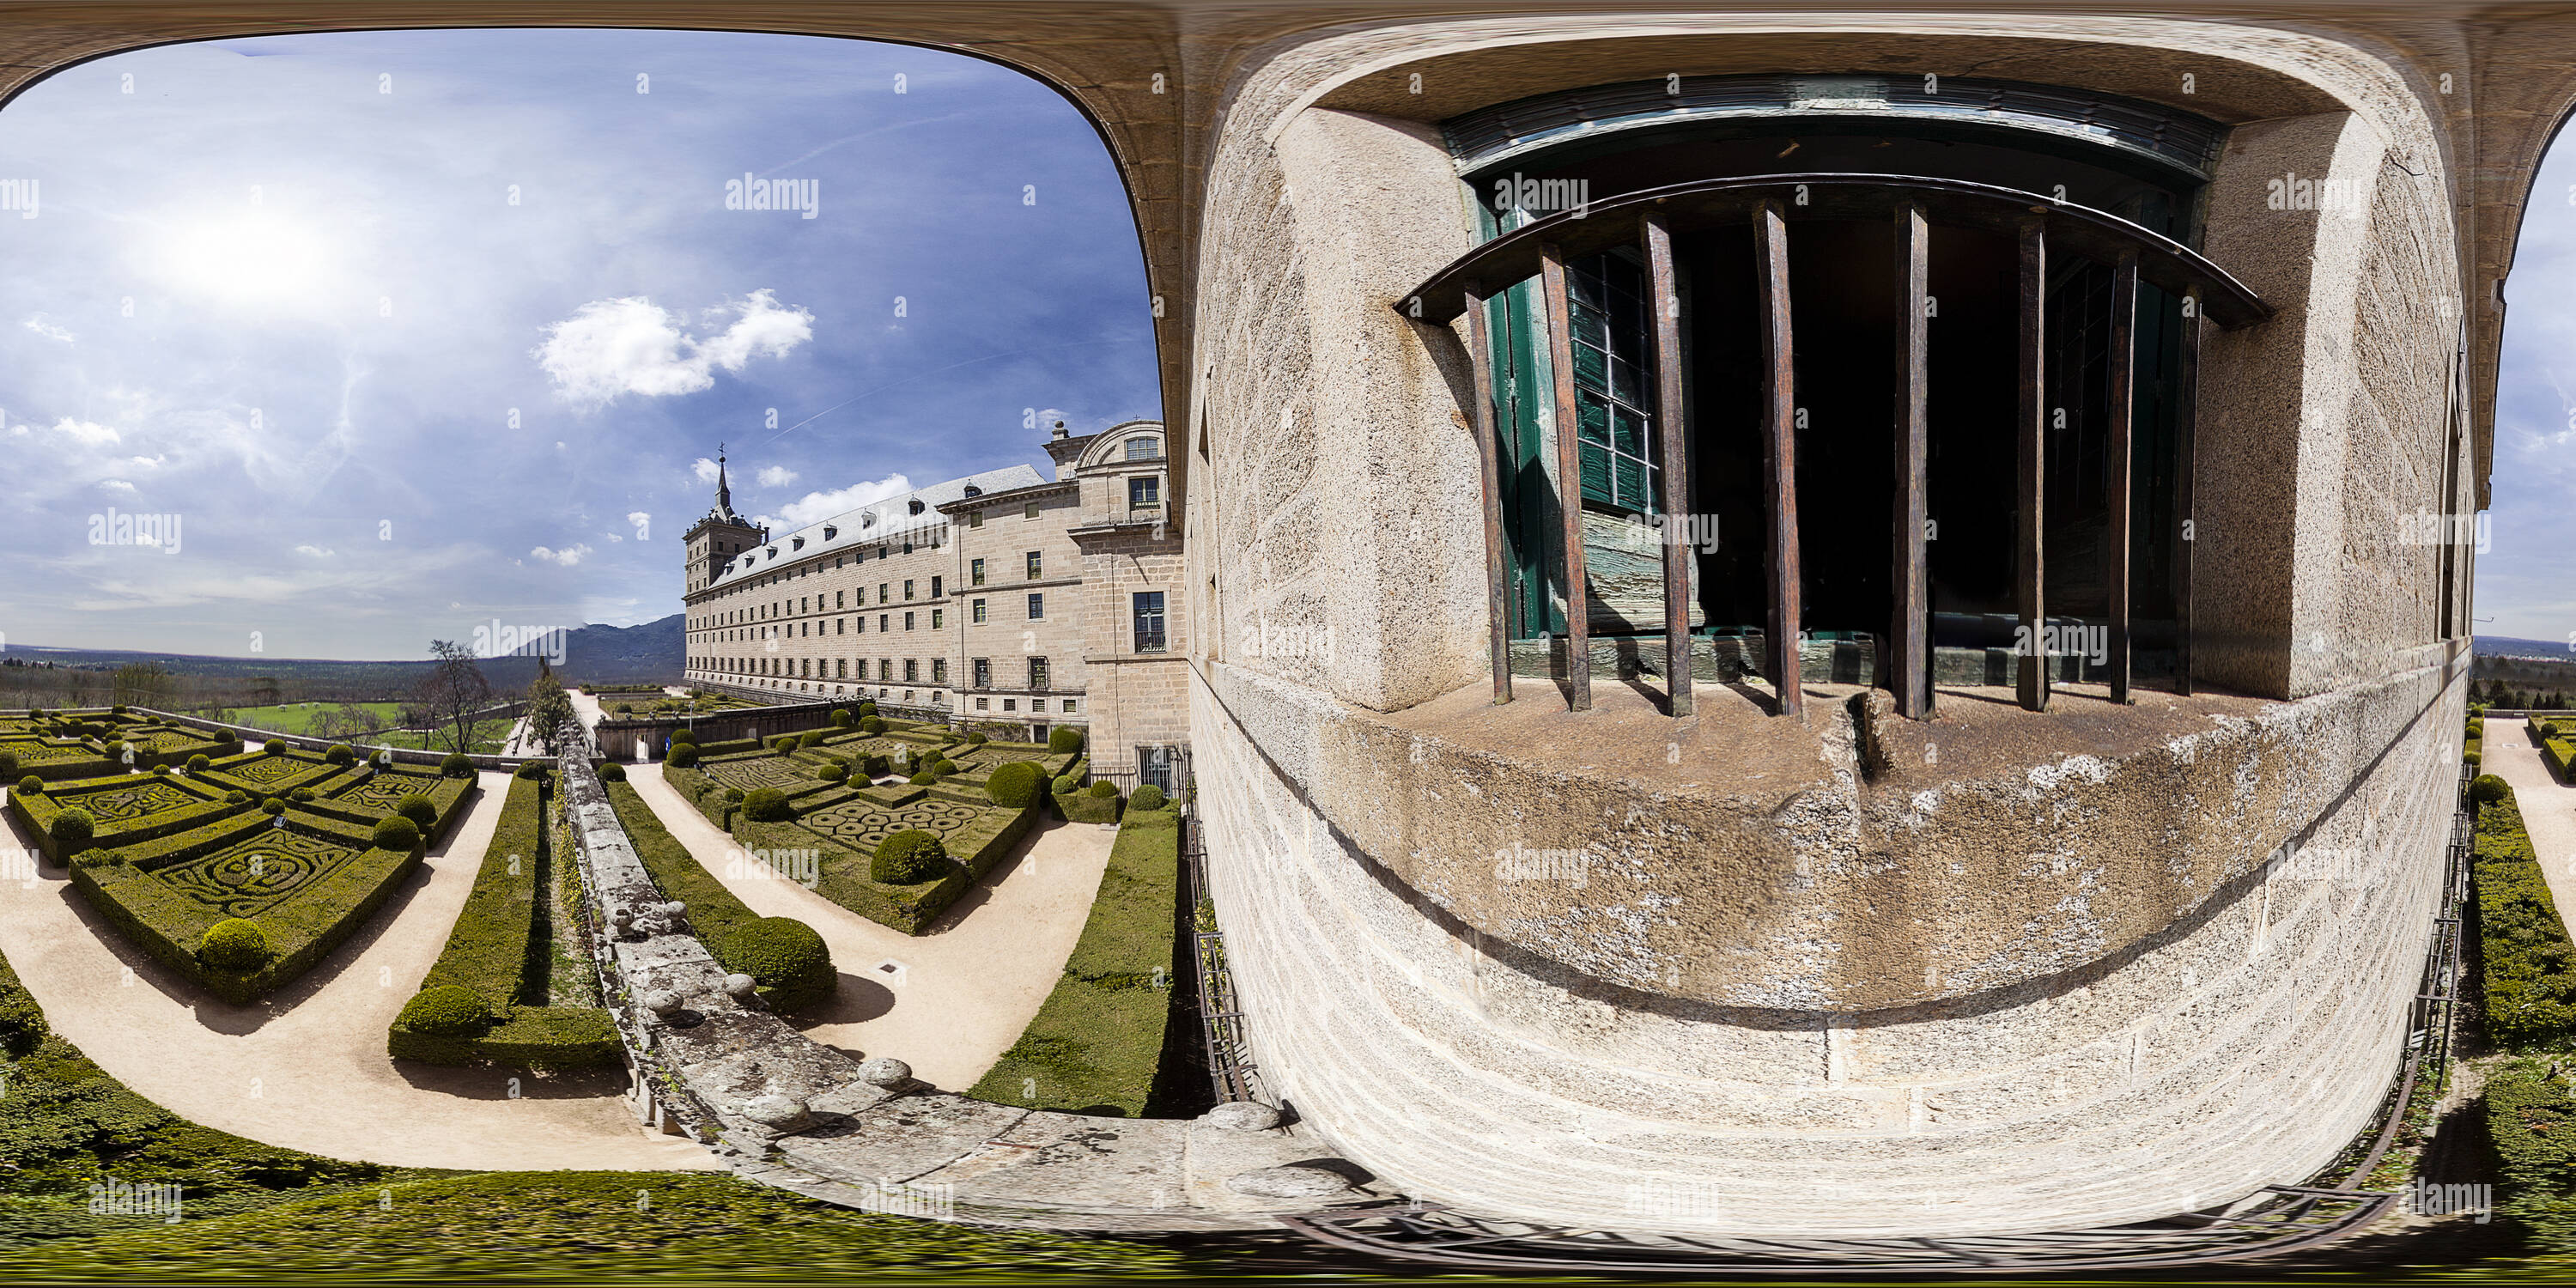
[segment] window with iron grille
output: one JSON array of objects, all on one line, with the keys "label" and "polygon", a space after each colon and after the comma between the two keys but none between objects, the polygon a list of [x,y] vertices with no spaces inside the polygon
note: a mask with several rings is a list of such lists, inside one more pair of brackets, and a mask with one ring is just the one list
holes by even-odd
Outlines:
[{"label": "window with iron grille", "polygon": [[978,689],[986,689],[991,687],[991,672],[989,658],[974,658],[971,663],[972,667],[973,686]]},{"label": "window with iron grille", "polygon": [[1165,621],[1165,593],[1161,591],[1133,592],[1132,601],[1134,650],[1141,653],[1166,651]]},{"label": "window with iron grille", "polygon": [[1049,670],[1048,659],[1044,657],[1033,657],[1028,660],[1028,689],[1037,692],[1044,692],[1049,686]]},{"label": "window with iron grille", "polygon": [[1146,475],[1133,477],[1128,480],[1129,501],[1131,510],[1159,509],[1159,476]]}]

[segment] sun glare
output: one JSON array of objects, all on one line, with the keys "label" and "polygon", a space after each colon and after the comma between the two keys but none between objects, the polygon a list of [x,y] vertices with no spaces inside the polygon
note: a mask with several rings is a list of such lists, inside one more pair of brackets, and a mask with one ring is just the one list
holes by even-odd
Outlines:
[{"label": "sun glare", "polygon": [[277,216],[253,213],[213,222],[178,226],[162,237],[154,270],[172,290],[229,305],[258,307],[315,302],[333,275],[329,242],[313,230]]}]

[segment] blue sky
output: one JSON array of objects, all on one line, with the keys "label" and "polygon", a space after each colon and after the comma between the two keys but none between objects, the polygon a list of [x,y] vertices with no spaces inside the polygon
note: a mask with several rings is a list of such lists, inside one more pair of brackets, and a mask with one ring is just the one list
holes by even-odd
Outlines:
[{"label": "blue sky", "polygon": [[[1063,98],[1024,75],[974,59],[905,47],[785,36],[605,31],[468,31],[305,36],[167,47],[85,64],[40,83],[0,112],[0,177],[37,181],[35,218],[0,211],[0,445],[11,459],[10,556],[0,562],[0,635],[11,643],[244,655],[410,659],[484,621],[550,625],[645,622],[678,610],[682,533],[712,502],[706,459],[725,441],[740,510],[803,522],[902,488],[1044,456],[1030,412],[1085,430],[1159,412],[1146,286],[1130,211],[1099,137]],[[798,180],[796,210],[726,209],[728,180]],[[179,517],[176,543],[120,545],[109,511]]]},{"label": "blue sky", "polygon": [[2496,402],[2495,457],[2492,473],[2491,548],[2475,562],[2475,633],[2565,642],[2576,650],[2576,139],[2563,132],[2545,158],[2530,198],[2506,287],[2507,313]]}]

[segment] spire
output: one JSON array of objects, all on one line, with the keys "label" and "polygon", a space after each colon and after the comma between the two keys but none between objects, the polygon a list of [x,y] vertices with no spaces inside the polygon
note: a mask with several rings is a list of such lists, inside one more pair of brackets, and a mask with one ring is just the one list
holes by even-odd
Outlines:
[{"label": "spire", "polygon": [[730,515],[732,511],[730,496],[729,482],[726,472],[726,459],[724,445],[720,442],[719,455],[719,472],[717,510],[719,514]]}]

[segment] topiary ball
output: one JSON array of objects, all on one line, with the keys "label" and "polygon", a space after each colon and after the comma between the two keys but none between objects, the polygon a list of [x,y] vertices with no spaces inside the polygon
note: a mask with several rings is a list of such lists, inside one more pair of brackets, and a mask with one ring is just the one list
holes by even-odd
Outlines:
[{"label": "topiary ball", "polygon": [[989,736],[981,732],[973,732],[968,735],[967,742],[971,745],[985,745],[990,741]]},{"label": "topiary ball", "polygon": [[123,715],[128,713],[129,709],[128,705],[124,704],[114,704],[111,708],[111,713],[119,715]]},{"label": "topiary ball", "polygon": [[286,808],[286,803],[283,799],[276,797],[270,797],[261,801],[259,808],[262,813],[273,817],[282,815]]},{"label": "topiary ball", "polygon": [[835,761],[824,765],[817,772],[817,778],[824,783],[837,784],[845,782],[850,770],[846,763]]},{"label": "topiary ball", "polygon": [[2465,752],[2464,759],[2465,763],[2472,768],[2479,767],[2482,763],[2482,752],[2478,750],[2470,750]]},{"label": "topiary ball", "polygon": [[205,932],[196,955],[202,963],[215,969],[238,973],[253,971],[267,963],[270,951],[264,932],[255,922],[239,918],[230,918],[216,923]]},{"label": "topiary ball", "polygon": [[373,832],[372,843],[376,848],[400,852],[409,852],[421,843],[421,830],[408,818],[397,816],[378,820]]},{"label": "topiary ball", "polygon": [[823,938],[810,926],[792,918],[763,917],[740,925],[724,938],[718,954],[728,970],[750,975],[763,996],[776,1010],[795,1010],[831,996],[837,988],[837,974]]},{"label": "topiary ball", "polygon": [[287,743],[281,739],[270,739],[263,743],[262,749],[265,754],[274,755],[283,755],[287,750]]},{"label": "topiary ball", "polygon": [[959,766],[953,761],[943,757],[934,762],[930,767],[932,772],[943,777],[959,773]]},{"label": "topiary ball", "polygon": [[667,756],[666,765],[676,768],[691,768],[698,764],[699,756],[698,750],[694,743],[681,742],[672,744]]},{"label": "topiary ball", "polygon": [[1160,787],[1153,784],[1146,784],[1137,788],[1130,798],[1128,807],[1133,810],[1159,810],[1166,806],[1166,796]]},{"label": "topiary ball", "polygon": [[316,799],[316,793],[312,787],[300,787],[293,789],[291,799],[297,802],[308,802]]},{"label": "topiary ball", "polygon": [[449,753],[440,761],[440,771],[443,776],[463,778],[472,776],[475,771],[470,758],[462,753]]},{"label": "topiary ball", "polygon": [[871,780],[892,773],[892,765],[889,757],[881,753],[870,753],[861,758],[859,765],[860,772]]},{"label": "topiary ball", "polygon": [[788,734],[775,736],[767,740],[767,744],[773,752],[783,752],[793,749],[797,744],[797,735]]},{"label": "topiary ball", "polygon": [[604,782],[622,782],[627,780],[627,773],[621,764],[611,761],[600,766],[599,777]]},{"label": "topiary ball", "polygon": [[75,808],[60,812],[48,825],[48,833],[55,845],[57,854],[69,856],[89,847],[95,835],[95,820],[86,810]]},{"label": "topiary ball", "polygon": [[1048,746],[1051,753],[1079,752],[1083,745],[1083,734],[1081,730],[1070,726],[1057,726],[1050,730]]},{"label": "topiary ball", "polygon": [[919,829],[907,829],[888,836],[879,843],[870,865],[870,879],[883,884],[907,885],[930,881],[946,875],[950,862],[938,834]]},{"label": "topiary ball", "polygon": [[436,802],[429,795],[418,793],[409,793],[400,798],[395,808],[395,814],[409,820],[424,833],[435,824],[438,812]]},{"label": "topiary ball", "polygon": [[494,1018],[483,998],[473,990],[459,985],[443,985],[422,991],[405,1004],[396,1022],[413,1033],[431,1036],[460,1037],[479,1036],[489,1028]]},{"label": "topiary ball", "polygon": [[1068,774],[1054,779],[1051,784],[1051,790],[1055,795],[1068,796],[1077,793],[1081,787],[1078,777]]},{"label": "topiary ball", "polygon": [[684,726],[675,730],[671,735],[671,742],[676,743],[696,743],[697,737],[693,728]]},{"label": "topiary ball", "polygon": [[793,818],[794,813],[783,791],[775,788],[762,788],[749,791],[741,805],[742,813],[751,820],[762,822],[781,822]]},{"label": "topiary ball", "polygon": [[1035,803],[1046,782],[1043,772],[1036,764],[1024,761],[1013,761],[1004,764],[994,770],[987,781],[987,795],[995,805],[1019,810]]},{"label": "topiary ball", "polygon": [[534,760],[522,762],[515,771],[515,778],[532,781],[542,781],[546,778],[547,768],[544,763]]},{"label": "topiary ball", "polygon": [[739,804],[745,799],[746,794],[743,789],[729,787],[725,789],[724,795],[728,803]]},{"label": "topiary ball", "polygon": [[202,772],[209,768],[211,762],[208,756],[201,754],[191,755],[186,764],[187,769],[192,773]]},{"label": "topiary ball", "polygon": [[812,730],[799,735],[796,741],[797,748],[810,749],[822,746],[829,734],[821,730]]},{"label": "topiary ball", "polygon": [[845,728],[852,726],[855,722],[851,712],[845,710],[835,710],[832,714],[831,721],[834,726]]},{"label": "topiary ball", "polygon": [[22,776],[17,785],[17,791],[22,795],[37,795],[42,794],[44,787],[43,780],[32,774]]},{"label": "topiary ball", "polygon": [[227,790],[224,799],[229,803],[237,805],[247,803],[249,798],[244,790],[236,788]]},{"label": "topiary ball", "polygon": [[2509,785],[2502,777],[2493,775],[2481,775],[2472,780],[2469,790],[2469,795],[2472,801],[2482,806],[2496,803],[2506,798],[2510,793]]},{"label": "topiary ball", "polygon": [[1120,793],[1115,783],[1105,780],[1093,783],[1089,789],[1089,795],[1097,799],[1115,799]]},{"label": "topiary ball", "polygon": [[871,715],[860,721],[860,729],[863,734],[872,736],[882,734],[886,728],[884,720]]},{"label": "topiary ball", "polygon": [[939,775],[934,771],[926,769],[912,775],[906,780],[909,785],[924,787],[934,785],[939,781]]},{"label": "topiary ball", "polygon": [[857,707],[857,714],[863,719],[876,716],[878,712],[878,705],[872,700],[862,700]]},{"label": "topiary ball", "polygon": [[337,766],[346,766],[354,763],[356,756],[355,749],[346,744],[335,744],[325,752],[326,763]]}]

